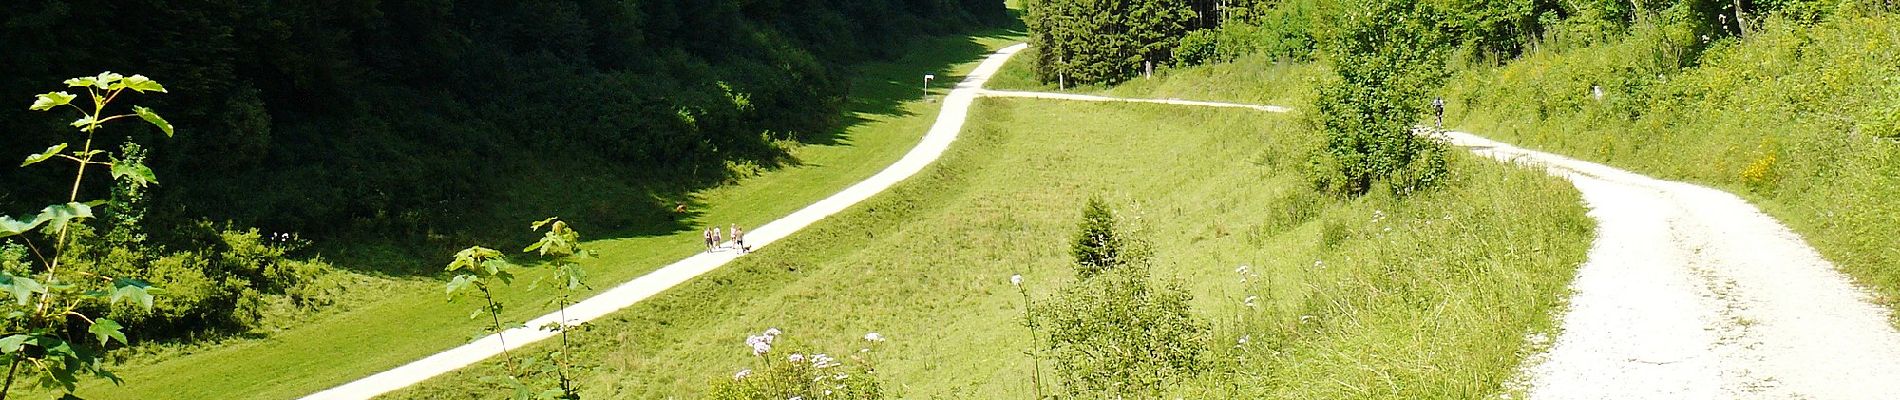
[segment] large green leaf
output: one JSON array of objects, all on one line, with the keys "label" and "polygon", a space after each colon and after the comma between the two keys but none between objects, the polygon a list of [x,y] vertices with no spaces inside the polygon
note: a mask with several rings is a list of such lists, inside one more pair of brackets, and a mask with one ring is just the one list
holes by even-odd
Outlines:
[{"label": "large green leaf", "polygon": [[15,299],[18,305],[25,305],[29,303],[33,294],[46,292],[47,288],[38,282],[28,277],[22,276],[0,275],[0,281],[5,281],[0,286],[9,292]]},{"label": "large green leaf", "polygon": [[174,136],[174,127],[167,121],[158,115],[149,108],[141,106],[134,106],[133,110],[139,117],[159,128],[168,137]]},{"label": "large green leaf", "polygon": [[149,282],[143,280],[120,278],[113,281],[115,288],[112,296],[109,301],[110,304],[115,304],[122,300],[131,300],[138,303],[144,310],[152,310],[154,298],[152,293],[158,291],[158,288],[152,287]]},{"label": "large green leaf", "polygon": [[47,206],[36,219],[45,223],[47,228],[56,231],[63,229],[67,224],[73,220],[93,217],[90,205],[74,202],[70,203]]},{"label": "large green leaf", "polygon": [[20,166],[23,167],[38,163],[53,158],[61,151],[68,147],[68,143],[60,143],[50,147],[41,153],[28,156]]},{"label": "large green leaf", "polygon": [[93,323],[87,330],[97,337],[99,341],[102,345],[110,344],[110,339],[117,339],[120,343],[125,344],[129,343],[122,331],[123,327],[118,323],[110,319],[100,318]]},{"label": "large green leaf", "polygon": [[28,108],[33,111],[43,111],[51,109],[58,106],[68,104],[78,96],[67,92],[60,92],[51,92],[37,95],[35,102]]},{"label": "large green leaf", "polygon": [[88,115],[81,118],[77,119],[70,123],[71,126],[84,128],[96,122],[95,117]]},{"label": "large green leaf", "polygon": [[141,163],[120,160],[113,162],[111,168],[111,173],[115,179],[120,179],[140,187],[144,187],[157,182],[153,170]]},{"label": "large green leaf", "polygon": [[4,216],[0,216],[0,238],[4,238],[19,235],[31,230],[44,222],[43,220],[35,219],[25,221],[19,220]]},{"label": "large green leaf", "polygon": [[471,270],[475,270],[484,263],[502,257],[500,251],[478,246],[471,246],[455,254],[452,262],[446,267],[445,271],[456,271],[466,269]]},{"label": "large green leaf", "polygon": [[110,86],[110,89],[118,89],[122,88],[131,89],[140,92],[158,92],[162,93],[167,92],[162,85],[142,75],[136,74],[125,78]]},{"label": "large green leaf", "polygon": [[22,350],[26,341],[32,337],[25,334],[13,334],[0,339],[0,353],[5,353],[7,354],[16,353]]},{"label": "large green leaf", "polygon": [[449,282],[445,285],[445,293],[452,297],[455,293],[476,282],[479,278],[473,275],[465,274],[458,274]]},{"label": "large green leaf", "polygon": [[109,89],[115,83],[123,79],[122,75],[107,71],[95,76],[74,78],[66,80],[65,83],[73,87],[95,87],[99,89]]}]

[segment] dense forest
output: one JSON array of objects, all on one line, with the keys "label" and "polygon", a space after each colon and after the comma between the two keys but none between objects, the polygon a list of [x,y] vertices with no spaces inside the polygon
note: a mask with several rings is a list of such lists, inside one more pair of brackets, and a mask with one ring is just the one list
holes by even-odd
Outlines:
[{"label": "dense forest", "polygon": [[[1089,84],[1116,83],[1142,74],[1151,62],[1155,68],[1232,60],[1236,57],[1259,54],[1295,61],[1315,61],[1327,39],[1342,39],[1343,31],[1357,19],[1377,18],[1355,2],[1316,0],[1136,0],[1103,2],[1087,0],[1036,0],[1028,2],[1025,17],[1030,29],[1030,40],[1037,49],[1037,73],[1047,83]],[[1771,15],[1811,21],[1855,2],[1830,0],[1652,0],[1646,1],[1452,0],[1395,2],[1418,6],[1416,17],[1426,19],[1425,31],[1413,32],[1393,26],[1387,31],[1440,36],[1454,60],[1483,65],[1502,64],[1542,44],[1580,45],[1619,38],[1640,24],[1662,25],[1683,30],[1687,37],[1709,37],[1696,43],[1684,43],[1680,56],[1685,66],[1693,64],[1694,56],[1715,39],[1742,35]]]},{"label": "dense forest", "polygon": [[[144,141],[162,182],[149,197],[153,226],[194,226],[199,219],[318,236],[418,237],[495,228],[483,221],[516,221],[495,211],[512,208],[523,216],[560,212],[552,204],[612,187],[646,198],[587,199],[612,205],[593,212],[629,224],[646,216],[658,221],[687,190],[724,181],[737,166],[769,167],[789,162],[782,148],[793,141],[821,141],[840,121],[849,64],[883,57],[910,38],[1009,19],[998,0],[674,0],[460,1],[430,0],[218,1],[25,0],[0,3],[0,98],[19,100],[20,112],[0,113],[0,149],[40,149],[69,133],[64,120],[22,111],[30,99],[66,78],[108,71],[143,74],[166,83],[171,94],[149,100],[182,131],[175,140]],[[18,214],[46,204],[68,178],[48,170],[0,169],[0,213]],[[108,143],[144,134],[138,127],[101,132]]]}]

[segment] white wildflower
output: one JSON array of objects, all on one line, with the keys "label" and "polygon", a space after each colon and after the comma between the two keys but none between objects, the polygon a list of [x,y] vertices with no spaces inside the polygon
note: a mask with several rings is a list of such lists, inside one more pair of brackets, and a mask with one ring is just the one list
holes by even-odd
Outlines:
[{"label": "white wildflower", "polygon": [[1237,345],[1243,345],[1247,344],[1250,340],[1250,335],[1244,335],[1239,337],[1237,341]]},{"label": "white wildflower", "polygon": [[812,366],[816,368],[827,368],[840,365],[830,356],[821,353],[812,355],[810,359]]},{"label": "white wildflower", "polygon": [[1258,298],[1258,296],[1250,295],[1243,300],[1244,305],[1251,308],[1256,306],[1256,301]]},{"label": "white wildflower", "polygon": [[882,342],[886,340],[880,333],[874,332],[869,332],[864,336],[864,340],[872,342]]},{"label": "white wildflower", "polygon": [[1017,274],[1010,277],[1010,282],[1015,286],[1020,286],[1023,280],[1021,275]]},{"label": "white wildflower", "polygon": [[769,328],[763,332],[763,336],[765,336],[768,338],[768,342],[771,338],[773,338],[782,333],[778,328],[773,327]]},{"label": "white wildflower", "polygon": [[1299,322],[1301,323],[1305,323],[1307,322],[1311,319],[1316,318],[1312,315],[1303,315],[1299,317]]},{"label": "white wildflower", "polygon": [[755,355],[762,355],[771,351],[771,347],[772,337],[761,335],[754,335],[747,338],[746,343],[752,350]]},{"label": "white wildflower", "polygon": [[794,363],[799,363],[805,361],[805,356],[798,353],[794,353],[788,356],[788,361]]},{"label": "white wildflower", "polygon": [[734,374],[733,379],[737,380],[741,380],[746,378],[753,372],[749,369],[743,369]]},{"label": "white wildflower", "polygon": [[1235,270],[1236,273],[1244,275],[1250,272],[1250,266],[1246,265],[1239,265]]}]

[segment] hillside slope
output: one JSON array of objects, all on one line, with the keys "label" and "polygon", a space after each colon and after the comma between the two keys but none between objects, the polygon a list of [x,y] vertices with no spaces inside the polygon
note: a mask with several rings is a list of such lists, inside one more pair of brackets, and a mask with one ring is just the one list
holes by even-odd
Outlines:
[{"label": "hillside slope", "polygon": [[[795,161],[783,149],[791,143],[829,143],[851,92],[848,64],[892,56],[917,36],[1008,22],[1001,1],[884,0],[839,2],[811,0],[734,1],[668,0],[653,1],[569,0],[542,2],[417,0],[292,2],[81,1],[10,1],[0,5],[0,71],[0,98],[27,99],[66,78],[108,71],[145,74],[167,83],[172,93],[148,105],[165,112],[183,133],[176,139],[153,144],[152,165],[164,175],[153,204],[159,225],[201,218],[305,234],[332,244],[343,233],[356,242],[379,236],[412,239],[431,234],[487,236],[520,220],[553,214],[646,232],[673,230],[664,213],[690,190]],[[0,149],[43,148],[63,131],[62,122],[23,112],[0,113]],[[57,184],[50,175],[6,168],[0,176],[9,186],[0,207],[10,213],[45,203],[32,195]]]}]

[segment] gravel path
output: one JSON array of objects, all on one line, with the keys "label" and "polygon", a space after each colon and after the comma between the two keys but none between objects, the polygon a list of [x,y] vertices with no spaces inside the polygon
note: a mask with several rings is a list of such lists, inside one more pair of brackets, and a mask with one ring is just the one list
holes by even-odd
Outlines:
[{"label": "gravel path", "polygon": [[1889,311],[1870,302],[1870,295],[1854,285],[1793,232],[1742,199],[1726,192],[1685,183],[1660,180],[1597,164],[1519,148],[1456,131],[1448,135],[1454,143],[1495,159],[1541,166],[1574,182],[1598,223],[1597,238],[1571,286],[1574,294],[1560,324],[1562,331],[1547,351],[1527,361],[1523,372],[1531,399],[1900,399],[1900,335],[1888,323]]},{"label": "gravel path", "polygon": [[[1019,44],[1001,50],[984,60],[944,98],[940,114],[920,143],[899,160],[884,170],[838,193],[782,218],[748,231],[746,237],[755,250],[766,246],[826,217],[841,211],[878,193],[915,174],[937,159],[957,136],[972,104],[986,81],[1014,54],[1028,46]],[[382,372],[308,396],[303,399],[366,399],[412,385],[500,354],[503,348],[497,335],[490,335],[467,344]],[[565,311],[565,323],[570,325],[590,321],[629,306],[719,267],[739,257],[737,252],[721,251],[695,255],[576,303]],[[503,332],[509,349],[518,348],[555,336],[552,332],[529,328],[515,328]],[[539,327],[562,320],[562,314],[552,313],[524,323],[528,327]]]}]

